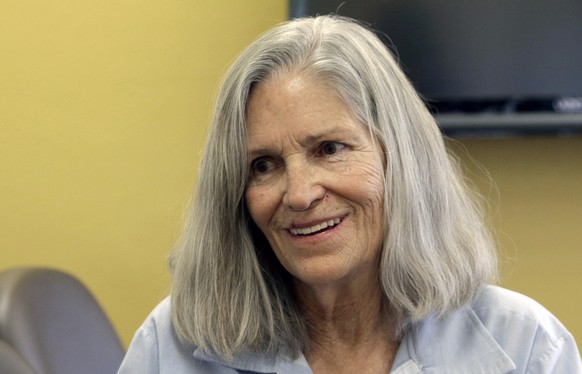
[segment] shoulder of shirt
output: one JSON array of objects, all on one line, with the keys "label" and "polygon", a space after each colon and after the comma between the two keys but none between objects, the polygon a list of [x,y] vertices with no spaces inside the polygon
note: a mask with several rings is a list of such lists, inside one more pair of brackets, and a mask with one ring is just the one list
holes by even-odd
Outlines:
[{"label": "shoulder of shirt", "polygon": [[411,329],[405,338],[411,359],[421,368],[438,368],[443,372],[459,373],[472,372],[506,372],[517,369],[518,373],[537,365],[545,365],[554,360],[566,346],[566,352],[573,351],[575,344],[571,335],[559,321],[544,307],[529,297],[495,286],[486,286],[471,303],[440,318],[428,318]]},{"label": "shoulder of shirt", "polygon": [[146,318],[140,327],[140,331],[145,334],[149,336],[154,336],[157,340],[159,335],[169,331],[172,327],[171,322],[171,301],[169,296],[166,297],[157,305],[154,308]]},{"label": "shoulder of shirt", "polygon": [[142,334],[149,336],[159,348],[159,359],[160,373],[186,372],[191,373],[230,373],[234,370],[246,372],[268,373],[275,372],[300,374],[310,372],[303,356],[297,359],[292,359],[284,355],[279,357],[261,353],[241,355],[228,360],[214,354],[201,351],[194,345],[180,342],[173,328],[171,314],[171,297],[166,297],[153,309],[140,328]]},{"label": "shoulder of shirt", "polygon": [[155,346],[158,358],[158,373],[172,373],[176,372],[203,373],[222,373],[222,371],[210,368],[208,363],[195,359],[193,355],[196,349],[194,345],[182,342],[177,336],[172,324],[171,309],[171,297],[168,296],[161,301],[150,313],[141,326],[136,334],[139,338],[148,340],[150,345]]},{"label": "shoulder of shirt", "polygon": [[171,308],[171,297],[167,296],[152,310],[144,322],[141,327],[142,332],[153,337],[163,349],[165,348],[180,351],[184,354],[191,355],[195,348],[194,346],[180,342],[173,327]]},{"label": "shoulder of shirt", "polygon": [[522,294],[495,286],[487,286],[469,307],[490,335],[512,360],[518,368],[537,368],[544,372],[549,370],[556,365],[566,365],[557,370],[568,370],[568,372],[578,372],[580,361],[575,341],[572,335],[566,328],[554,315],[538,302]]},{"label": "shoulder of shirt", "polygon": [[557,318],[543,306],[539,303],[531,298],[522,294],[496,286],[487,286],[473,302],[470,307],[487,328],[493,333],[507,333],[506,330],[495,331],[498,329],[504,329],[511,325],[514,334],[517,327],[522,329],[527,328],[533,329],[546,335],[546,338],[552,341],[560,340],[569,333]]},{"label": "shoulder of shirt", "polygon": [[161,301],[156,305],[147,318],[147,320],[158,320],[170,318],[171,314],[171,297],[167,296]]}]

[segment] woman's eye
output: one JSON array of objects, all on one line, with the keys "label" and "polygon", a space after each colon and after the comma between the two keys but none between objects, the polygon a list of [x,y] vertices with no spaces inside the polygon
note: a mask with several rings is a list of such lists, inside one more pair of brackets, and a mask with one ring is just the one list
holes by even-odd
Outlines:
[{"label": "woman's eye", "polygon": [[273,162],[266,159],[261,158],[254,160],[251,164],[251,168],[253,173],[256,174],[262,174],[266,173],[271,169]]},{"label": "woman's eye", "polygon": [[321,147],[321,151],[323,155],[333,155],[337,153],[347,146],[346,145],[338,142],[333,142],[329,141],[331,142],[324,142]]}]

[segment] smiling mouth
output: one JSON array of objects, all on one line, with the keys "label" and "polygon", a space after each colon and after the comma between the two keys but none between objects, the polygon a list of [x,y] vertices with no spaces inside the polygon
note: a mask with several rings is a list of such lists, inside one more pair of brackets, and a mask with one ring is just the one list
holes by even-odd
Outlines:
[{"label": "smiling mouth", "polygon": [[293,228],[289,229],[292,235],[297,236],[302,236],[314,234],[328,229],[340,223],[340,218],[335,218],[310,227],[300,228]]}]

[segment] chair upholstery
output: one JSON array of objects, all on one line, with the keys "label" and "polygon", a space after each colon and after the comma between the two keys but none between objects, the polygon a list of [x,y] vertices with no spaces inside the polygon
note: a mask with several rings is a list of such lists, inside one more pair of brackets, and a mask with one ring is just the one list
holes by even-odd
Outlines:
[{"label": "chair upholstery", "polygon": [[0,272],[0,338],[13,348],[37,374],[92,374],[115,373],[123,358],[124,350],[118,337],[108,319],[89,291],[76,278],[57,270],[38,268],[18,268]]},{"label": "chair upholstery", "polygon": [[5,341],[0,340],[0,373],[5,374],[35,374],[34,370],[30,367],[20,355],[9,345]]}]

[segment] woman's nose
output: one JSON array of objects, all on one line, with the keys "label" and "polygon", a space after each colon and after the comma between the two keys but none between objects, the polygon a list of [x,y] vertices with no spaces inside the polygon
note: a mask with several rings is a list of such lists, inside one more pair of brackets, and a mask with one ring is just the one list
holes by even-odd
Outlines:
[{"label": "woman's nose", "polygon": [[325,189],[321,183],[321,179],[316,170],[308,165],[301,163],[302,164],[287,165],[286,172],[286,188],[283,200],[284,204],[293,210],[306,210],[316,205],[323,200],[326,192]]}]

